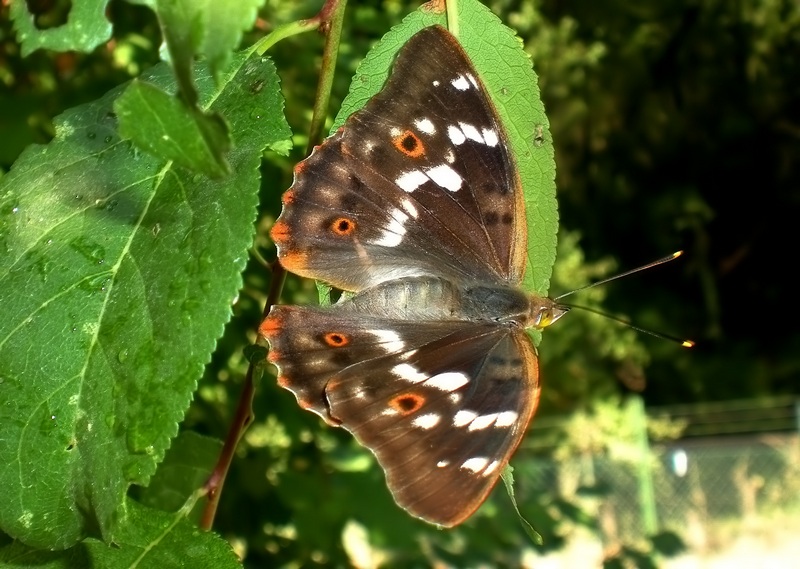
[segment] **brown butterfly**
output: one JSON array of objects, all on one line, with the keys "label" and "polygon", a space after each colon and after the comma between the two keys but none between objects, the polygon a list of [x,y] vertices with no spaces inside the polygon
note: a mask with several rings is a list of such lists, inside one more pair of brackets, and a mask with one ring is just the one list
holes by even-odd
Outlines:
[{"label": "brown butterfly", "polygon": [[519,290],[526,263],[526,218],[518,173],[500,120],[475,69],[456,39],[439,25],[415,34],[401,50],[385,87],[296,168],[294,185],[283,195],[284,208],[271,233],[285,269],[357,294],[330,307],[274,306],[259,330],[271,345],[269,359],[279,367],[279,384],[293,392],[301,406],[320,415],[330,424],[346,428],[377,457],[396,502],[413,515],[442,526],[452,526],[468,518],[486,498],[522,438],[535,411],[539,397],[537,353],[525,330],[550,325],[568,310],[553,301]]}]

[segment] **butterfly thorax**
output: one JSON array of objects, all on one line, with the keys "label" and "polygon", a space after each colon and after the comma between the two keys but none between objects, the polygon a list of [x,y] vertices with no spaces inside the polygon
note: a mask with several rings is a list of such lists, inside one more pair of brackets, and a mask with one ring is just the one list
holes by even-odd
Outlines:
[{"label": "butterfly thorax", "polygon": [[501,284],[462,283],[442,277],[416,277],[408,277],[387,281],[362,291],[340,305],[341,309],[370,314],[378,314],[385,318],[402,320],[500,322],[524,328],[548,326],[567,311],[549,299],[526,293],[518,289]]}]

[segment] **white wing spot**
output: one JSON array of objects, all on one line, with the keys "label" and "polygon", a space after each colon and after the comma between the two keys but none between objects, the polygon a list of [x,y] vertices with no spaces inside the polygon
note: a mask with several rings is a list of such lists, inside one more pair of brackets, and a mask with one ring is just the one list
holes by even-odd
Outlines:
[{"label": "white wing spot", "polygon": [[426,383],[426,385],[443,391],[453,391],[469,383],[469,377],[462,373],[458,372],[444,372],[431,377]]},{"label": "white wing spot", "polygon": [[416,427],[428,430],[432,428],[437,425],[440,421],[441,417],[439,414],[432,413],[428,413],[417,417],[411,423]]},{"label": "white wing spot", "polygon": [[432,135],[436,133],[436,129],[433,123],[427,118],[422,118],[424,119],[419,119],[415,121],[416,127],[422,132],[429,135]]},{"label": "white wing spot", "polygon": [[457,404],[461,402],[462,397],[460,393],[454,393],[456,392],[449,394],[449,398],[453,404]]},{"label": "white wing spot", "polygon": [[495,422],[497,418],[498,413],[492,413],[490,414],[482,415],[474,419],[469,425],[468,429],[469,431],[480,430],[487,428]]},{"label": "white wing spot", "polygon": [[466,141],[466,137],[459,127],[454,125],[448,126],[448,136],[452,142],[456,145],[461,145]]},{"label": "white wing spot", "polygon": [[412,365],[407,363],[403,363],[395,366],[391,369],[392,373],[400,378],[410,382],[417,383],[428,379],[428,375],[420,372],[417,368]]},{"label": "white wing spot", "polygon": [[471,423],[479,414],[475,412],[470,410],[459,410],[454,417],[453,422],[454,427],[462,427]]},{"label": "white wing spot", "polygon": [[495,423],[495,427],[509,427],[515,424],[518,417],[518,413],[511,411],[505,411],[497,414],[497,419]]},{"label": "white wing spot", "polygon": [[494,460],[496,461],[492,461],[489,465],[482,473],[483,476],[487,476],[491,474],[497,470],[501,463],[500,461]]},{"label": "white wing spot", "polygon": [[457,90],[464,91],[470,88],[470,84],[468,80],[463,75],[459,75],[459,76],[451,81],[451,83]]},{"label": "white wing spot", "polygon": [[470,124],[461,122],[459,124],[461,130],[466,137],[466,138],[485,145],[485,140],[477,128]]},{"label": "white wing spot", "polygon": [[[388,247],[395,247],[402,243],[403,235],[394,229],[391,226],[382,232],[381,237],[373,241],[371,244]],[[401,225],[400,229],[405,232]]]},{"label": "white wing spot", "polygon": [[466,469],[476,473],[482,471],[486,467],[489,462],[487,458],[483,457],[474,457],[465,461],[461,466],[462,469]]},{"label": "white wing spot", "polygon": [[386,351],[392,353],[402,351],[406,344],[401,340],[399,335],[395,332],[391,330],[370,330],[369,332],[375,336]]},{"label": "white wing spot", "polygon": [[[399,209],[395,208],[390,212],[390,214],[394,221],[398,222],[399,224],[404,225],[407,220],[409,219],[408,215]],[[402,230],[405,232],[405,229]]]},{"label": "white wing spot", "polygon": [[404,197],[401,201],[403,207],[412,217],[417,218],[418,216],[418,211],[412,201]]},{"label": "white wing spot", "polygon": [[390,407],[385,409],[384,409],[381,414],[381,415],[386,416],[394,416],[398,414],[400,412]]},{"label": "white wing spot", "polygon": [[474,76],[473,75],[468,73],[466,76],[467,78],[473,86],[477,88],[478,86],[478,84]]},{"label": "white wing spot", "polygon": [[413,170],[412,171],[404,172],[402,175],[395,179],[395,183],[402,189],[407,192],[412,192],[420,186],[428,181],[430,179],[421,170]]},{"label": "white wing spot", "polygon": [[373,244],[391,247],[395,247],[401,243],[406,232],[404,223],[409,219],[407,215],[398,209],[395,209],[390,213],[391,217],[388,227],[385,228],[380,238],[374,241]]},{"label": "white wing spot", "polygon": [[445,155],[445,159],[448,163],[452,164],[455,160],[455,156],[452,150],[448,150]]},{"label": "white wing spot", "polygon": [[438,87],[440,84],[441,83],[437,80],[435,80],[432,82],[433,86]]},{"label": "white wing spot", "polygon": [[451,463],[450,462],[449,460],[442,460],[438,462],[437,463],[437,467],[442,468],[447,466]]},{"label": "white wing spot", "polygon": [[403,131],[396,127],[391,127],[390,130],[390,134],[393,138],[397,137],[401,135]]},{"label": "white wing spot", "polygon": [[483,129],[482,133],[485,144],[491,147],[495,146],[499,143],[499,139],[497,133],[492,129]]},{"label": "white wing spot", "polygon": [[452,192],[458,191],[461,187],[463,181],[460,175],[448,165],[442,164],[426,171],[426,174],[438,185]]}]

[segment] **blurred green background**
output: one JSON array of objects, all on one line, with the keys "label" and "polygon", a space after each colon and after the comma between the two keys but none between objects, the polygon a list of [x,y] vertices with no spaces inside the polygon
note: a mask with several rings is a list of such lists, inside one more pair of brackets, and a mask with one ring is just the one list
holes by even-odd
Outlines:
[{"label": "blurred green background", "polygon": [[[683,260],[570,298],[629,319],[636,325],[697,340],[694,350],[649,337],[589,313],[574,312],[546,332],[541,347],[543,393],[539,417],[515,461],[520,509],[545,539],[542,547],[527,539],[502,489],[465,527],[446,533],[409,518],[394,506],[371,455],[356,445],[347,433],[323,427],[316,416],[299,411],[292,396],[268,381],[261,386],[255,409],[257,420],[246,436],[227,482],[215,528],[244,553],[248,567],[368,564],[379,560],[402,567],[442,561],[457,566],[487,564],[520,565],[528,554],[560,549],[580,527],[603,538],[606,563],[652,558],[652,543],[631,538],[610,539],[597,506],[585,500],[609,491],[583,477],[570,496],[548,468],[588,456],[613,461],[615,444],[638,441],[629,411],[640,395],[647,409],[660,410],[661,421],[650,421],[650,442],[686,441],[700,412],[673,413],[670,406],[746,400],[778,402],[766,412],[786,416],[771,428],[779,432],[793,428],[791,402],[799,389],[800,358],[792,270],[798,243],[794,230],[800,210],[800,5],[789,0],[694,0],[626,2],[496,0],[486,4],[523,39],[537,72],[555,146],[561,222],[559,252],[550,293],[556,295],[679,249],[687,251]],[[93,99],[159,61],[160,32],[153,13],[147,8],[114,1],[107,12],[114,25],[114,40],[90,54],[37,52],[22,59],[4,5],[0,9],[0,168],[6,171],[27,144],[47,142],[53,133],[51,119],[65,109]],[[270,276],[255,259],[249,266],[234,315],[209,366],[183,428],[223,439],[247,365],[241,349],[253,341]],[[295,132],[295,150],[289,158],[265,156],[258,245],[265,259],[275,259],[266,233],[279,212],[279,194],[291,184],[291,168],[303,155],[322,46],[320,36],[308,34],[282,41],[270,51],[281,75],[288,119]],[[357,65],[372,43],[417,4],[375,0],[349,3],[331,111],[334,115]],[[244,41],[248,44],[278,24],[314,15],[322,2],[266,0],[257,29]],[[312,283],[289,278],[283,302],[313,302],[317,293]],[[66,3],[37,0],[28,4],[40,14],[40,26],[57,25]],[[725,407],[728,430],[743,435],[763,430],[731,406]],[[587,443],[587,429],[600,435]]]}]

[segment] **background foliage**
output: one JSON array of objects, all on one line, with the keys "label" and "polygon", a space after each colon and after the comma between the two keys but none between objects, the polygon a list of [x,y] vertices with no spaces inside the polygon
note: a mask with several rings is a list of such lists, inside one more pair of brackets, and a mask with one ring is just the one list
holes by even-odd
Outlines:
[{"label": "background foliage", "polygon": [[[645,327],[679,333],[700,342],[694,351],[642,337],[607,320],[574,312],[547,332],[540,347],[544,387],[541,415],[604,409],[636,391],[651,405],[797,394],[800,336],[786,325],[796,318],[789,273],[799,201],[800,73],[800,8],[787,0],[768,0],[613,3],[497,0],[486,4],[521,35],[534,62],[555,145],[561,225],[559,252],[550,292],[558,294],[619,269],[629,268],[676,249],[686,249],[686,260],[585,294],[580,303],[598,304]],[[257,421],[248,431],[227,483],[215,529],[245,555],[248,566],[305,565],[352,562],[364,554],[405,566],[435,558],[458,565],[482,562],[516,565],[524,548],[531,547],[501,490],[465,528],[442,533],[406,516],[393,505],[373,460],[344,433],[321,427],[316,417],[299,411],[291,395],[268,381],[261,384],[255,410]],[[0,166],[6,171],[29,143],[47,143],[54,135],[53,118],[69,107],[99,99],[108,90],[138,76],[159,61],[160,31],[152,10],[143,6],[111,1],[106,14],[113,25],[113,40],[87,54],[38,50],[24,58],[4,6],[0,10]],[[246,365],[241,349],[253,341],[270,278],[263,266],[252,258],[244,274],[244,287],[181,428],[222,439],[232,414]],[[278,43],[270,52],[280,77],[295,144],[288,158],[268,152],[261,166],[261,202],[256,245],[267,259],[275,258],[266,233],[279,211],[279,195],[291,182],[291,166],[302,157],[323,41],[315,34],[303,34]],[[330,113],[336,113],[356,66],[371,44],[413,7],[403,1],[350,2]],[[595,524],[576,505],[562,502],[547,488],[526,483],[527,450],[517,456],[518,497],[523,513],[544,536],[545,548],[557,548],[569,523]],[[244,32],[243,47],[275,25],[315,15],[320,2],[265,2],[256,30]],[[174,471],[197,471],[201,453],[214,454],[214,443],[180,436],[165,464]],[[284,302],[309,303],[317,296],[313,284],[290,278],[283,296]],[[179,507],[184,501],[157,494],[152,488],[134,490],[144,504]],[[63,19],[62,4],[43,2],[37,25],[53,26]],[[561,453],[578,452],[565,434]]]}]

